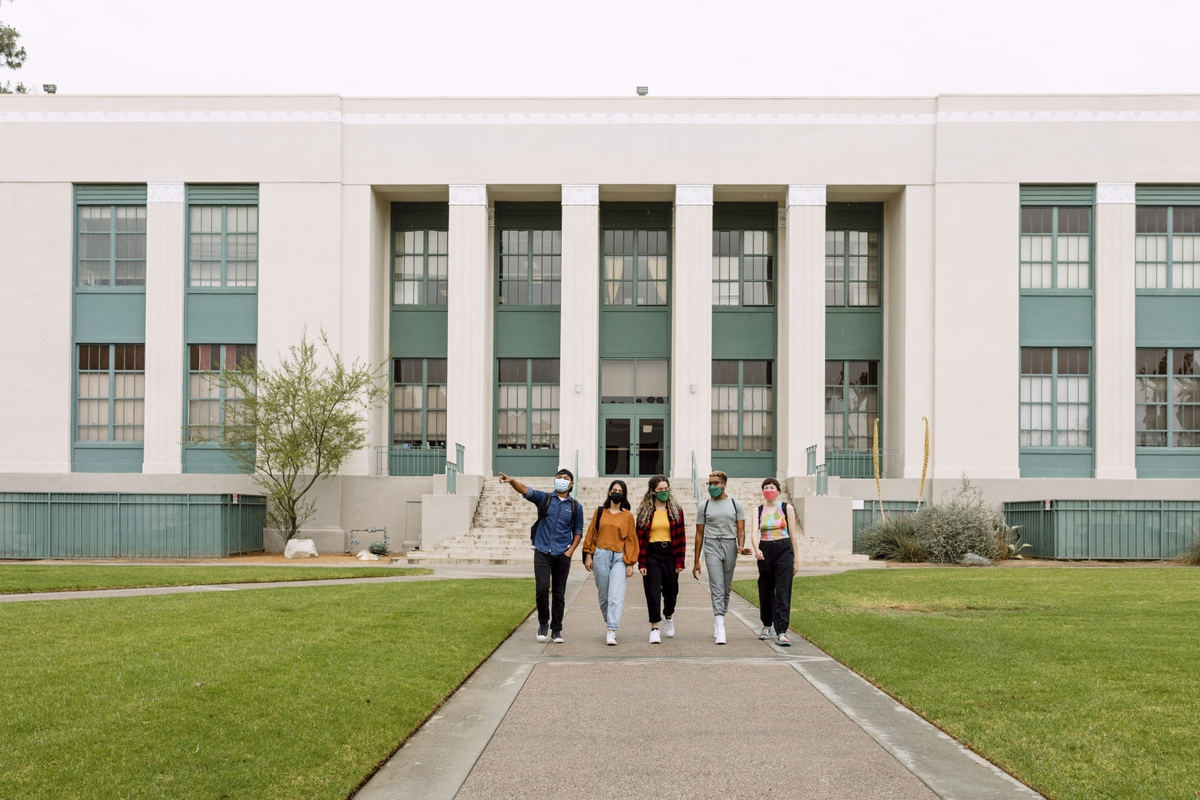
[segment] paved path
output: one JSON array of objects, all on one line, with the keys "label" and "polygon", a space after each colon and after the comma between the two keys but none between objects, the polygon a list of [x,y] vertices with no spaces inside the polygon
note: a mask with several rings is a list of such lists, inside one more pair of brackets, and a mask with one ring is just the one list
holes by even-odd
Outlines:
[{"label": "paved path", "polygon": [[801,638],[789,649],[758,641],[758,609],[734,595],[727,623],[729,645],[714,645],[707,582],[682,581],[676,638],[651,646],[640,577],[630,580],[618,646],[606,648],[593,580],[576,564],[572,570],[564,644],[537,644],[532,615],[356,796],[356,800],[486,800],[492,798],[643,798],[758,797],[1001,800],[1039,796],[967,750]]}]

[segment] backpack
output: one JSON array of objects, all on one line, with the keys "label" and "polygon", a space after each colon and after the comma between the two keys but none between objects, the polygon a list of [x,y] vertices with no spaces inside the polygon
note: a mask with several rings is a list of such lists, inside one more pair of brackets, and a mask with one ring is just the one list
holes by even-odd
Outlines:
[{"label": "backpack", "polygon": [[[544,503],[539,505],[538,510],[538,515],[535,521],[531,526],[530,530],[531,546],[534,545],[537,529],[547,514],[552,495],[553,494],[547,493]],[[574,531],[577,517],[577,513],[581,511],[581,504],[572,497],[572,505],[571,530]]]},{"label": "backpack", "polygon": [[[697,517],[697,523],[707,525],[707,510],[710,499],[706,499],[702,508]],[[738,500],[730,495],[729,499],[733,501],[735,512],[735,518],[741,504]],[[702,515],[705,520],[705,523],[699,523],[699,517]],[[761,514],[761,506],[760,508],[760,516]],[[744,508],[742,512],[744,514]]]},{"label": "backpack", "polygon": [[[787,512],[788,508],[787,503],[780,501],[780,509],[782,514],[784,525],[783,529],[788,531],[790,538],[791,534],[787,524]],[[761,531],[761,524],[764,505],[759,505],[757,509],[757,522],[760,533]]]}]

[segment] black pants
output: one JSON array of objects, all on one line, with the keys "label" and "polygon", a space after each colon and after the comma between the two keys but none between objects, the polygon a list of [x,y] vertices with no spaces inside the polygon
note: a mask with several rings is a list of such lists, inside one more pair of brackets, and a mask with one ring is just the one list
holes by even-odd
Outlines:
[{"label": "black pants", "polygon": [[661,622],[662,616],[673,617],[679,588],[673,549],[670,542],[665,543],[652,543],[647,545],[646,568],[647,572],[643,579],[643,586],[649,612],[649,620],[652,624]]},{"label": "black pants", "polygon": [[[550,622],[552,631],[561,631],[565,607],[565,589],[572,561],[566,554],[552,555],[535,550],[534,563],[536,602],[539,626]],[[551,592],[553,601],[551,610]]]},{"label": "black pants", "polygon": [[765,558],[757,562],[759,573],[758,584],[760,619],[764,627],[773,626],[777,635],[788,630],[790,619],[790,604],[792,591],[794,558],[791,539],[760,542],[760,548]]}]

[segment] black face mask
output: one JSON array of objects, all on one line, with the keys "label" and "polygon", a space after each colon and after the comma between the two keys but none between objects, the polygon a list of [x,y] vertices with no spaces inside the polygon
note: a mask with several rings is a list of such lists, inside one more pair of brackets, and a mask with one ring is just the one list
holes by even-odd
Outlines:
[{"label": "black face mask", "polygon": [[608,497],[610,503],[619,507],[624,501],[625,497],[624,494],[616,493],[610,493]]}]

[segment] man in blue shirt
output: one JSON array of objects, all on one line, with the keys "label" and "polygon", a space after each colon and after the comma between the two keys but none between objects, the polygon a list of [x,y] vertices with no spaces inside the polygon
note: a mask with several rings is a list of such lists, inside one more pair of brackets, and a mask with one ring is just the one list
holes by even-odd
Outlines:
[{"label": "man in blue shirt", "polygon": [[[564,467],[555,476],[553,493],[542,492],[504,474],[500,474],[500,481],[509,485],[539,509],[539,518],[533,538],[536,604],[539,624],[537,639],[541,642],[547,641],[547,632],[550,631],[554,642],[563,643],[562,622],[565,610],[565,589],[573,555],[582,538],[583,512],[581,505],[570,496],[574,475]],[[551,588],[553,601],[552,608],[550,600]]]}]

